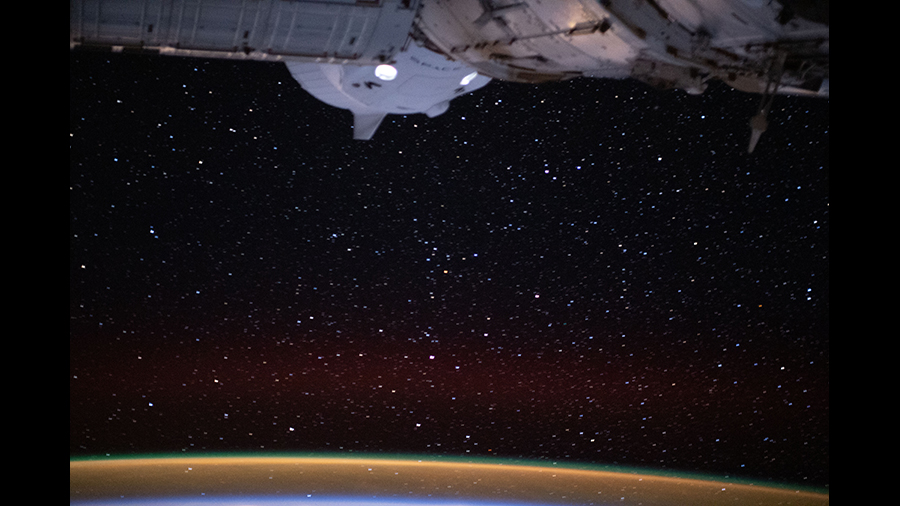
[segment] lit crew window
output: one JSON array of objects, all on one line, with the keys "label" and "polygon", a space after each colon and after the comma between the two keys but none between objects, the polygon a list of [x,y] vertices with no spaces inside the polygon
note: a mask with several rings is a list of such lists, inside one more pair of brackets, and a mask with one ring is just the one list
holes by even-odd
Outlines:
[{"label": "lit crew window", "polygon": [[474,78],[478,76],[478,72],[472,72],[461,79],[460,84],[462,86],[464,86],[470,83]]},{"label": "lit crew window", "polygon": [[378,78],[383,80],[388,81],[395,79],[397,75],[397,71],[395,67],[385,64],[381,64],[383,65],[378,65],[375,69],[375,74]]}]

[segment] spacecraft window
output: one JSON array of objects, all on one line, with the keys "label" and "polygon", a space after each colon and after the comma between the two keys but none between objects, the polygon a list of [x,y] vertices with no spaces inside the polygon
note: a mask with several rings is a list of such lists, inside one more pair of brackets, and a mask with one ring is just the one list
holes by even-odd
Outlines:
[{"label": "spacecraft window", "polygon": [[461,79],[460,84],[462,86],[464,86],[468,84],[479,75],[478,74],[477,72],[472,72]]},{"label": "spacecraft window", "polygon": [[378,65],[375,69],[375,74],[378,78],[383,80],[388,81],[395,79],[397,75],[397,71],[395,67],[390,65],[384,64],[382,65]]}]

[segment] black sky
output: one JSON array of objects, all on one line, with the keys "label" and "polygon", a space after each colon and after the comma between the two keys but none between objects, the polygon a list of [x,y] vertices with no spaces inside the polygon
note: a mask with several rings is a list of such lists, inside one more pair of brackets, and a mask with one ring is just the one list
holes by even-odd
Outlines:
[{"label": "black sky", "polygon": [[448,112],[438,118],[389,116],[370,142],[352,141],[350,114],[313,100],[281,65],[126,55],[72,53],[70,62],[70,455],[271,451],[414,454],[552,460],[710,473],[819,486],[829,484],[828,168],[828,100],[776,97],[768,129],[753,155],[746,154],[750,120],[760,99],[715,82],[703,96],[655,90],[637,82],[583,79],[537,86],[497,82],[452,102]]}]

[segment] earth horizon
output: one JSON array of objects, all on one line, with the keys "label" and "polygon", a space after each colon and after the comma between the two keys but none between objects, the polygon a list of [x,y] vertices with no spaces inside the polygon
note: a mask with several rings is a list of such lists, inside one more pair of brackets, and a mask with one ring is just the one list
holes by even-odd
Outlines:
[{"label": "earth horizon", "polygon": [[177,456],[70,460],[70,504],[88,505],[111,504],[153,505],[172,504],[355,504],[394,504],[407,506],[425,504],[591,504],[694,505],[737,504],[828,505],[830,495],[825,491],[787,485],[760,485],[747,480],[689,474],[662,473],[632,468],[557,466],[538,465],[513,461],[490,463],[456,460],[439,461],[420,458],[374,458],[370,456],[338,457],[228,455],[224,456]]}]

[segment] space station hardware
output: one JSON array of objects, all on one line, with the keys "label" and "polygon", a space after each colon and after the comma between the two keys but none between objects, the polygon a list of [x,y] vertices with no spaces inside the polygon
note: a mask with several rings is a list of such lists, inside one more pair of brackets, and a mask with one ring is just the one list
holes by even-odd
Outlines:
[{"label": "space station hardware", "polygon": [[446,111],[452,99],[485,86],[492,79],[528,83],[568,80],[575,77],[634,78],[659,88],[676,88],[692,94],[702,93],[711,79],[718,79],[739,90],[762,95],[758,113],[751,121],[751,153],[766,126],[773,95],[784,94],[829,97],[829,25],[827,0],[487,0],[70,0],[70,48],[275,62],[284,62],[299,84],[321,101],[353,112],[355,139],[370,139],[386,115],[424,113],[431,118]]}]

